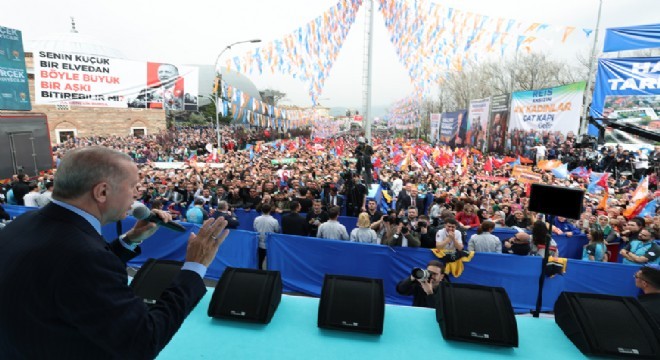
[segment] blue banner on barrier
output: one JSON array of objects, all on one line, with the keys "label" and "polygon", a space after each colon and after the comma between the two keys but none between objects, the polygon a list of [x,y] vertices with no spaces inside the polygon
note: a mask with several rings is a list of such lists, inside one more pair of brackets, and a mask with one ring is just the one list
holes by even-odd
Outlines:
[{"label": "blue banner on barrier", "polygon": [[[257,268],[257,233],[238,230],[232,230],[229,235],[221,245],[216,257],[207,270],[206,277],[217,281],[227,266],[246,268]],[[189,237],[191,232],[198,233],[200,226],[189,223],[180,223],[186,228],[186,232],[176,232],[165,228],[161,228],[140,246],[142,251],[141,255],[134,258],[129,262],[130,266],[140,267],[150,258],[184,261]],[[102,230],[104,238],[109,242],[117,237],[116,223],[104,225]],[[123,232],[128,231],[136,222],[135,218],[130,217],[122,221]]]},{"label": "blue banner on barrier", "polygon": [[[268,268],[281,272],[285,291],[303,293],[319,297],[325,274],[351,275],[382,279],[384,283],[386,302],[392,304],[411,305],[412,297],[398,295],[395,285],[407,276],[414,267],[425,267],[428,261],[435,258],[429,249],[398,248],[333,240],[313,239],[272,233],[268,238]],[[471,261],[465,264],[465,269],[460,277],[451,279],[455,282],[504,287],[507,292],[515,309],[519,312],[526,312],[535,308],[542,259],[538,257],[483,253],[477,253]],[[552,310],[556,299],[562,291],[586,292],[635,296],[638,292],[631,277],[640,267],[609,263],[598,263],[570,260],[565,275],[548,279],[545,283],[542,310],[547,311]]]}]

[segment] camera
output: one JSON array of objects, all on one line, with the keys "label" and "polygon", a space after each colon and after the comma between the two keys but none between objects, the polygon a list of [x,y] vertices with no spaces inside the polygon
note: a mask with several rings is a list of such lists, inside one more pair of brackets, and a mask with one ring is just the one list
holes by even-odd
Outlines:
[{"label": "camera", "polygon": [[417,226],[420,228],[425,228],[429,225],[426,222],[422,221],[418,221]]},{"label": "camera", "polygon": [[409,230],[410,229],[406,226],[404,226],[403,228],[402,226],[401,233],[401,234],[405,235],[408,234]]},{"label": "camera", "polygon": [[411,273],[411,276],[417,280],[422,281],[427,281],[431,278],[431,274],[428,270],[420,268],[414,268]]}]

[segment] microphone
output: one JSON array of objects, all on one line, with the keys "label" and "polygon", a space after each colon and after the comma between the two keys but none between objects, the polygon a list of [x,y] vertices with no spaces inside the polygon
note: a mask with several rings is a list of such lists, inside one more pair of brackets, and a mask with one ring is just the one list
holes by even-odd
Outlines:
[{"label": "microphone", "polygon": [[132,211],[132,216],[139,220],[144,220],[155,223],[159,225],[174,231],[181,232],[185,232],[186,228],[180,224],[175,222],[164,222],[161,218],[154,214],[144,205],[135,206]]}]

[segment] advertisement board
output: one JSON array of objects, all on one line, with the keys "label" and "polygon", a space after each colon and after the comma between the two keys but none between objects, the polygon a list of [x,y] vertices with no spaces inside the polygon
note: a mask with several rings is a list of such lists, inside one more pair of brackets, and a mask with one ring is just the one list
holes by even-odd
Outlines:
[{"label": "advertisement board", "polygon": [[122,108],[163,108],[167,110],[197,110],[199,72],[197,67],[166,63],[143,62],[96,56],[47,51],[36,51],[34,55],[35,83],[35,103],[45,105],[67,104],[73,106],[113,107]]}]

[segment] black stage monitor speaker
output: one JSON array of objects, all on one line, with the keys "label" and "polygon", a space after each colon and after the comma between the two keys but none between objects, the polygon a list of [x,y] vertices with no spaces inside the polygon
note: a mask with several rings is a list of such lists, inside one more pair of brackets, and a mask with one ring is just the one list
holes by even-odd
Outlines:
[{"label": "black stage monitor speaker", "polygon": [[250,269],[227,267],[215,288],[208,310],[208,316],[215,318],[221,318],[268,324],[270,322],[281,300],[282,290],[282,283],[280,271],[270,271]]},{"label": "black stage monitor speaker", "polygon": [[441,283],[441,287],[436,309],[436,316],[444,339],[481,343],[509,347],[518,347],[518,333],[517,324],[509,297],[503,288],[466,284]]},{"label": "black stage monitor speaker", "polygon": [[635,298],[606,295],[563,292],[554,305],[555,321],[567,336],[583,354],[624,357],[633,357],[643,359],[660,359],[660,331],[654,323],[652,318]]},{"label": "black stage monitor speaker", "polygon": [[382,279],[377,279],[358,277],[326,274],[324,280],[318,311],[318,327],[322,328],[360,332],[375,334],[382,334],[385,308],[385,299]]},{"label": "black stage monitor speaker", "polygon": [[532,184],[528,209],[532,211],[548,215],[559,216],[574,219],[579,219],[581,214],[584,195],[583,190],[554,186],[538,184]]},{"label": "black stage monitor speaker", "polygon": [[164,290],[169,287],[174,279],[180,273],[183,262],[171,260],[165,260],[149,259],[138,271],[135,275],[133,280],[130,285],[138,297],[142,298],[144,302],[150,305],[156,304]]}]

